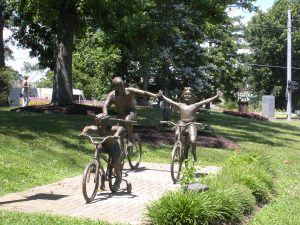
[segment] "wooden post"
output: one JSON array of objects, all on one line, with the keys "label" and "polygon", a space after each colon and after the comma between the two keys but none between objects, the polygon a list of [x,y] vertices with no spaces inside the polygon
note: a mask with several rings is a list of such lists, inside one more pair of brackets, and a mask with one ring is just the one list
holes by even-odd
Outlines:
[{"label": "wooden post", "polygon": [[238,102],[238,112],[240,113],[244,113],[248,112],[248,104],[250,103],[246,102]]}]

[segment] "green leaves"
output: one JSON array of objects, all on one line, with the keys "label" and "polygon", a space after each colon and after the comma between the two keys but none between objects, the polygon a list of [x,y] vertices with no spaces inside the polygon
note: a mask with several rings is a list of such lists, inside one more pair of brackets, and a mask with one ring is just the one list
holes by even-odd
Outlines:
[{"label": "green leaves", "polygon": [[[268,66],[252,66],[249,72],[250,76],[249,82],[250,82],[254,90],[258,92],[259,95],[268,94],[276,94],[276,108],[285,108],[286,102],[285,95],[286,89],[286,85],[287,41],[287,15],[288,9],[292,9],[293,28],[292,37],[292,67],[299,67],[300,47],[298,44],[300,40],[299,25],[300,13],[299,15],[300,3],[295,3],[291,4],[289,0],[279,0],[274,3],[273,7],[266,12],[259,11],[248,24],[247,28],[245,31],[245,36],[250,46],[252,53],[252,64],[265,65]],[[297,74],[297,70],[292,70],[292,74],[293,80],[299,81],[300,77]],[[299,98],[294,98],[293,106],[295,104],[297,109],[300,105],[300,101]],[[299,92],[293,94],[299,95]]]},{"label": "green leaves", "polygon": [[78,41],[76,45],[76,49],[73,56],[73,79],[74,87],[83,90],[87,98],[94,98],[100,100],[107,94],[110,89],[110,83],[115,71],[117,63],[120,61],[120,51],[116,48],[108,44],[111,47],[105,47],[107,44],[105,41],[106,36],[103,32],[99,31],[96,32],[88,31],[85,38]]}]

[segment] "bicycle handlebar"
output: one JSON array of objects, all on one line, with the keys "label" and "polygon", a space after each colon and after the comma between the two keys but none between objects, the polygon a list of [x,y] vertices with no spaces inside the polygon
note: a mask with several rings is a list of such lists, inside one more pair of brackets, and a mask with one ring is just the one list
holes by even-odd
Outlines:
[{"label": "bicycle handlebar", "polygon": [[109,118],[109,120],[113,121],[117,121],[131,123],[137,123],[137,121],[129,120],[120,119],[116,118]]},{"label": "bicycle handlebar", "polygon": [[89,139],[89,140],[92,144],[96,145],[104,143],[107,139],[111,138],[116,139],[120,139],[120,137],[118,136],[114,136],[98,137],[94,137],[87,134],[83,135],[79,135],[79,137],[83,137],[84,138]]},{"label": "bicycle handlebar", "polygon": [[204,125],[201,123],[193,122],[189,122],[186,124],[182,124],[184,125],[178,124],[181,122],[175,123],[172,121],[160,121],[160,124],[163,124],[172,125],[176,127],[182,127],[187,126],[191,124],[200,125],[200,126]]}]

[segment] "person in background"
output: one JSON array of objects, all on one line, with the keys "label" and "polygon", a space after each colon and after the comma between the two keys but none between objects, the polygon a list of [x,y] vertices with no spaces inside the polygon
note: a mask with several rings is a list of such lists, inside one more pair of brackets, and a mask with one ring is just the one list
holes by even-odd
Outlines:
[{"label": "person in background", "polygon": [[30,84],[29,86],[28,80],[29,76],[27,74],[26,76],[25,74],[24,79],[22,82],[22,89],[23,101],[23,105],[21,106],[25,107],[23,106],[28,106],[29,102],[29,90]]}]

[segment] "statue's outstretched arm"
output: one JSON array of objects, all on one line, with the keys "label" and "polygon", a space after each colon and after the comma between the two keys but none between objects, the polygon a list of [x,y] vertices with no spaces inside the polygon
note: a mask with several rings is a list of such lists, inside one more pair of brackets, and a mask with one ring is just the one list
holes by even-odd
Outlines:
[{"label": "statue's outstretched arm", "polygon": [[162,96],[163,100],[174,106],[179,107],[179,103],[178,103],[163,95]]},{"label": "statue's outstretched arm", "polygon": [[198,108],[203,105],[204,105],[213,101],[221,96],[222,96],[222,92],[218,92],[218,94],[212,97],[202,101],[195,103],[196,108]]},{"label": "statue's outstretched arm", "polygon": [[90,131],[95,131],[93,132],[98,131],[98,127],[94,125],[89,125],[91,126],[85,126],[80,135],[84,136],[85,135]]},{"label": "statue's outstretched arm", "polygon": [[141,90],[136,88],[127,88],[128,91],[135,94],[142,96],[147,96],[156,98],[159,96],[156,94],[154,94],[150,92]]}]

